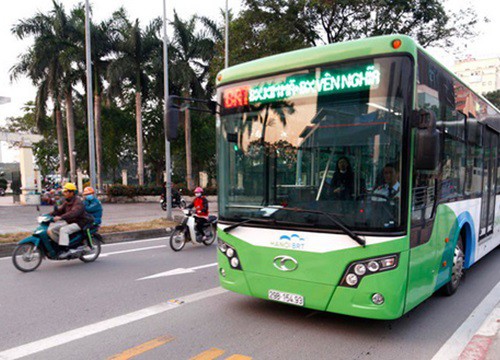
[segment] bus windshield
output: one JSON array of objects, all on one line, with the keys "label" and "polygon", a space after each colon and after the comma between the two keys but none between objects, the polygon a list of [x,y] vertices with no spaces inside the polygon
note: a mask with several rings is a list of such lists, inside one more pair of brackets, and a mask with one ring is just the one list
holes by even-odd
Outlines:
[{"label": "bus windshield", "polygon": [[350,229],[362,231],[392,231],[403,229],[402,200],[407,190],[401,179],[403,166],[407,166],[403,144],[403,115],[411,109],[412,66],[410,58],[403,56],[366,59],[313,68],[225,86],[219,88],[219,101],[223,106],[218,124],[219,198],[219,212],[221,220],[238,221],[249,219],[267,219],[275,222],[258,222],[264,226],[279,224],[291,227],[340,230],[338,222],[331,221],[333,217]]}]

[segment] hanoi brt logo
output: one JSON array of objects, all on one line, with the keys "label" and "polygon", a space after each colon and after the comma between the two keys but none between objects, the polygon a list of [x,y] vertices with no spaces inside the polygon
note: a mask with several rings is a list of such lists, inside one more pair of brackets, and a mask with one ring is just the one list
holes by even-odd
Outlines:
[{"label": "hanoi brt logo", "polygon": [[274,240],[270,242],[270,245],[280,248],[284,249],[299,250],[303,250],[305,246],[305,239],[300,236],[301,235],[295,234],[293,234],[289,236],[287,235],[283,235],[278,239],[280,240]]}]

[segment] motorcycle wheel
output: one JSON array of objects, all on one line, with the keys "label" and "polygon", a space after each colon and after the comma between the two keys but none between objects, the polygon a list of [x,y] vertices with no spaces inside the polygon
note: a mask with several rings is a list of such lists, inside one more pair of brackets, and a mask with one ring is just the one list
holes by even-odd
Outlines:
[{"label": "motorcycle wheel", "polygon": [[167,206],[166,202],[163,202],[162,200],[161,205],[161,209],[164,211],[166,211]]},{"label": "motorcycle wheel", "polygon": [[19,271],[26,272],[30,272],[36,270],[40,265],[42,261],[43,256],[42,252],[40,248],[35,248],[35,244],[30,243],[18,245],[15,249],[12,256],[12,260],[14,265]]},{"label": "motorcycle wheel", "polygon": [[101,252],[101,235],[97,234],[93,234],[93,247],[90,252],[88,252],[78,258],[83,262],[86,263],[90,263],[95,261],[99,256]]},{"label": "motorcycle wheel", "polygon": [[185,200],[183,199],[182,199],[179,204],[180,209],[185,209],[187,206],[187,204]]},{"label": "motorcycle wheel", "polygon": [[214,243],[214,242],[217,238],[217,226],[213,224],[211,226],[211,230],[212,236],[208,239],[203,241],[204,245],[209,246]]},{"label": "motorcycle wheel", "polygon": [[176,252],[181,250],[185,247],[186,239],[185,234],[183,229],[176,229],[171,233],[170,238],[170,247]]}]

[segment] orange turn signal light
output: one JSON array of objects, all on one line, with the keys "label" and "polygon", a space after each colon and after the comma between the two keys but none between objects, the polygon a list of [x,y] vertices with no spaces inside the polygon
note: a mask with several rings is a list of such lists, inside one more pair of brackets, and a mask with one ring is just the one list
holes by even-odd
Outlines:
[{"label": "orange turn signal light", "polygon": [[445,243],[448,243],[449,242],[449,238],[445,238]]},{"label": "orange turn signal light", "polygon": [[220,73],[217,77],[217,81],[221,82],[220,81],[222,80],[222,76]]},{"label": "orange turn signal light", "polygon": [[398,39],[396,39],[392,41],[392,47],[395,49],[399,49],[401,47],[402,43],[402,41]]},{"label": "orange turn signal light", "polygon": [[444,266],[442,267],[446,267],[447,266],[447,262],[445,260],[442,265]]}]

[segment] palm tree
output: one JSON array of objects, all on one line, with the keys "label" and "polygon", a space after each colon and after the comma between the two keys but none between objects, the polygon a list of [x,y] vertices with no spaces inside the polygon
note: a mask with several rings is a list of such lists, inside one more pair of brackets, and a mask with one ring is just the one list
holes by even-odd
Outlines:
[{"label": "palm tree", "polygon": [[151,62],[151,55],[155,53],[155,49],[161,46],[161,42],[157,35],[161,27],[161,21],[158,19],[153,20],[144,31],[140,28],[138,19],[132,23],[128,18],[123,8],[113,14],[115,25],[118,30],[116,48],[117,58],[110,63],[108,70],[108,79],[110,83],[110,88],[111,94],[119,94],[122,96],[130,89],[135,96],[136,129],[137,137],[138,175],[139,185],[144,185],[144,175],[142,127],[142,103],[143,97],[147,97],[150,80],[148,76],[148,68]]},{"label": "palm tree", "polygon": [[54,106],[53,116],[55,117],[59,156],[59,172],[62,179],[65,175],[64,139],[61,106],[62,102],[63,92],[61,84],[64,76],[64,55],[67,48],[67,42],[65,36],[67,23],[60,20],[65,19],[63,6],[53,1],[54,9],[47,15],[38,12],[31,18],[21,20],[10,30],[21,40],[34,35],[34,43],[27,53],[21,55],[18,63],[11,68],[11,78],[16,79],[22,75],[27,75],[38,89],[36,100],[36,116],[38,125],[46,110],[46,102],[50,96]]},{"label": "palm tree", "polygon": [[[113,19],[105,20],[98,24],[91,23],[91,50],[94,99],[94,111],[95,133],[97,189],[102,191],[103,183],[103,155],[101,118],[104,87],[104,82],[110,62],[110,56],[114,49],[114,37],[115,33],[113,25]],[[84,42],[85,36],[85,11],[82,5],[74,10],[75,22],[77,25],[77,38],[74,39],[75,43],[79,43],[80,54],[78,63],[81,82],[86,86],[86,80],[85,46]]]},{"label": "palm tree", "polygon": [[[213,58],[215,43],[206,32],[196,32],[196,24],[198,19],[195,15],[187,21],[182,21],[175,11],[173,23],[174,33],[169,54],[171,58],[170,72],[172,81],[176,86],[184,97],[209,98],[212,92],[208,93],[205,88],[211,84],[208,78],[209,70],[209,61]],[[191,142],[191,122],[189,108],[185,112],[185,121],[184,128],[185,132],[186,154],[186,180],[188,189],[194,189],[194,183],[192,173]]]}]

